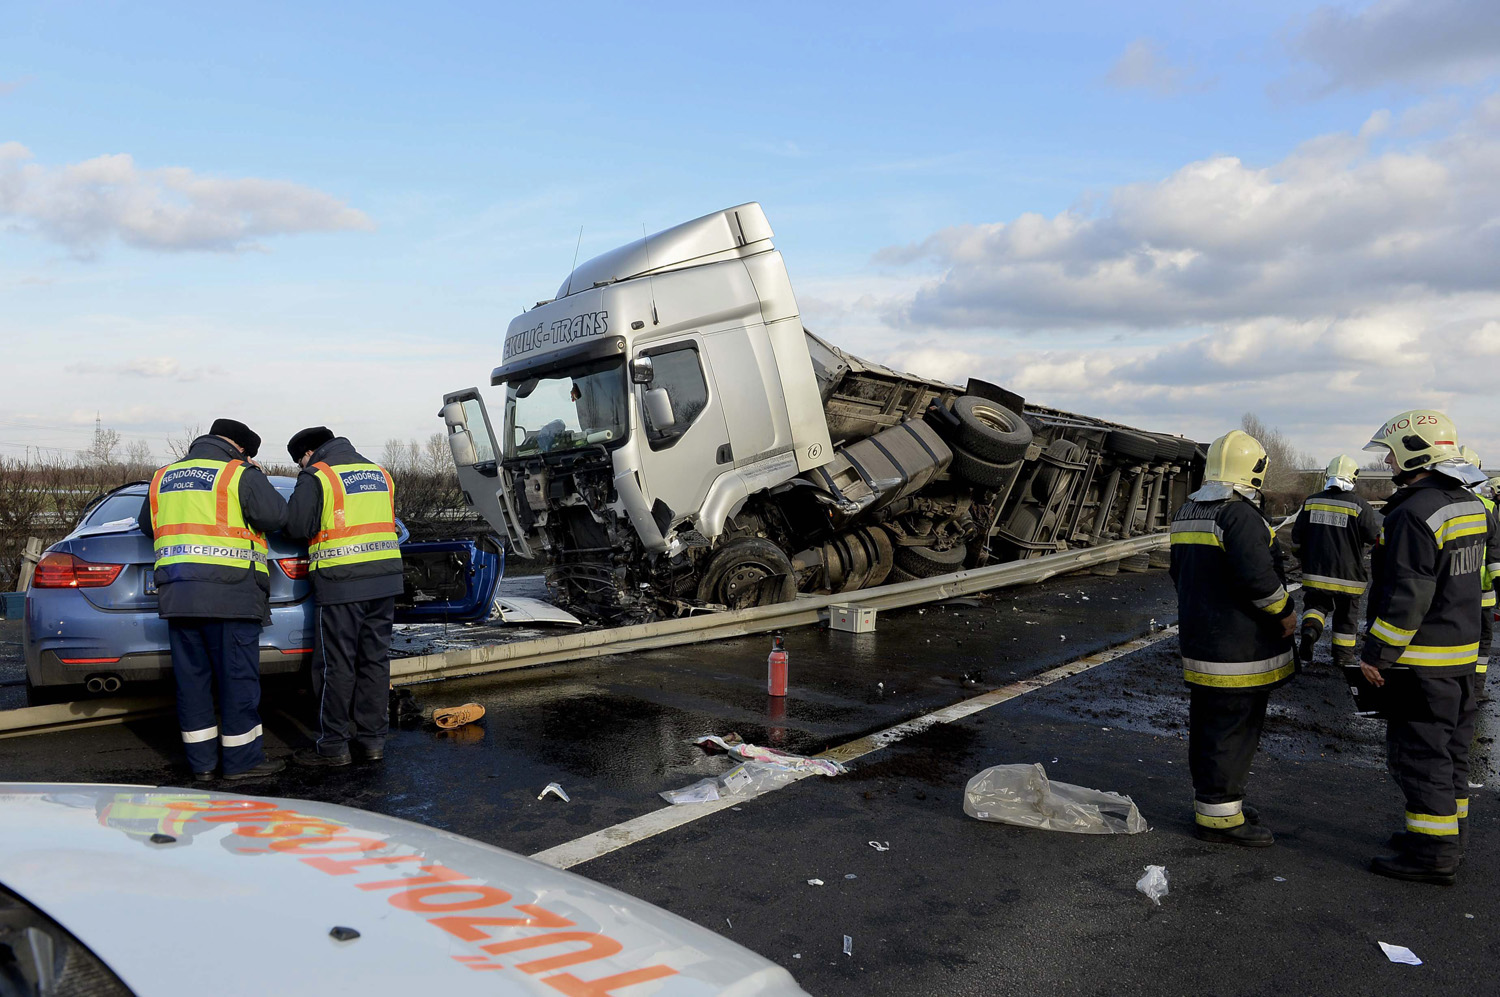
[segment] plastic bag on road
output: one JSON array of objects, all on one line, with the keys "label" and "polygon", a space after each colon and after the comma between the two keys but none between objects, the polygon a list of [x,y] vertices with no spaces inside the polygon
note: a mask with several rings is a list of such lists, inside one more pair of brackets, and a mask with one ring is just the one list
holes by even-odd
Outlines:
[{"label": "plastic bag on road", "polygon": [[965,792],[964,811],[977,819],[1040,829],[1087,834],[1134,834],[1148,830],[1147,823],[1129,797],[1068,784],[1050,782],[1041,763],[993,766],[970,779]]},{"label": "plastic bag on road", "polygon": [[780,788],[798,779],[803,772],[757,761],[747,761],[737,765],[717,778],[706,778],[681,789],[664,791],[659,794],[670,803],[677,805],[708,802],[734,796],[752,796]]},{"label": "plastic bag on road", "polygon": [[1152,900],[1155,905],[1160,906],[1161,902],[1160,898],[1169,893],[1167,872],[1164,866],[1156,865],[1144,866],[1145,872],[1136,884],[1136,889]]}]

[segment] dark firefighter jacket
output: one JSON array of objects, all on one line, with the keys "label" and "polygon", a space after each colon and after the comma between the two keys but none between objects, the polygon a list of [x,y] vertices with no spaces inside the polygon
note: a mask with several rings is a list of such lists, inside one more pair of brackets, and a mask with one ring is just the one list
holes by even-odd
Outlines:
[{"label": "dark firefighter jacket", "polygon": [[1302,584],[1307,588],[1352,595],[1362,594],[1366,588],[1365,549],[1378,541],[1382,517],[1362,497],[1336,488],[1329,488],[1306,499],[1293,525],[1292,540],[1303,569]]},{"label": "dark firefighter jacket", "polygon": [[1480,639],[1481,575],[1490,520],[1480,500],[1457,483],[1438,473],[1399,489],[1387,503],[1381,537],[1372,554],[1372,584],[1368,608],[1369,624],[1361,660],[1381,668],[1397,664],[1409,666],[1417,673],[1438,677],[1473,673]]},{"label": "dark firefighter jacket", "polygon": [[1283,636],[1283,618],[1295,613],[1286,590],[1282,552],[1268,521],[1255,506],[1238,495],[1221,501],[1203,502],[1190,500],[1176,513],[1171,528],[1171,575],[1178,591],[1180,638],[1185,680],[1191,685],[1246,691],[1265,689],[1285,681],[1294,672],[1291,639]]}]

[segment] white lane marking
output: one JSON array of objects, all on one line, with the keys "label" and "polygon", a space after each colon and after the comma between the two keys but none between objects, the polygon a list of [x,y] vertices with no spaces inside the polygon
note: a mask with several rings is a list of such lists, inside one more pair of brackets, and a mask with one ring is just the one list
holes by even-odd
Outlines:
[{"label": "white lane marking", "polygon": [[[858,759],[939,724],[954,722],[1089,670],[1177,635],[1178,627],[1174,625],[1156,633],[1119,644],[1033,676],[827,750],[816,757],[845,762]],[[681,806],[668,806],[534,854],[530,858],[560,869],[567,869],[743,803],[764,793],[731,796],[706,803]],[[792,780],[799,781],[816,773],[801,773]]]}]

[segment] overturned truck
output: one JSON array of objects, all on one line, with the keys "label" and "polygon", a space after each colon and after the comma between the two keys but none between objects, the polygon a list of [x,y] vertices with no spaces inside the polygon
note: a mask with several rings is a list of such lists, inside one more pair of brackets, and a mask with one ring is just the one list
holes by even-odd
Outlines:
[{"label": "overturned truck", "polygon": [[441,412],[465,497],[522,558],[541,558],[555,602],[589,619],[619,624],[712,609],[765,605],[792,599],[799,592],[845,592],[1158,531],[1201,477],[1204,452],[1191,441],[1038,406],[994,384],[973,378],[963,387],[899,372],[847,353],[804,329],[787,271],[761,206],[751,203],[707,215],[619,248],[576,267],[556,294],[511,322],[490,384],[505,389],[498,435],[477,387],[447,394]]}]

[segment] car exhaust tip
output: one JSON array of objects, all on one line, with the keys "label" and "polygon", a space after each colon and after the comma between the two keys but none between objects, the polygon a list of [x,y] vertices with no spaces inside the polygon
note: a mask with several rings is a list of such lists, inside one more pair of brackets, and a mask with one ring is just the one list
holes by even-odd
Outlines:
[{"label": "car exhaust tip", "polygon": [[122,685],[122,680],[117,676],[111,675],[102,678],[102,687],[104,692],[110,693],[114,693],[119,691]]},{"label": "car exhaust tip", "polygon": [[94,676],[87,679],[85,683],[85,687],[88,692],[96,694],[105,691],[104,679],[98,676]]}]

